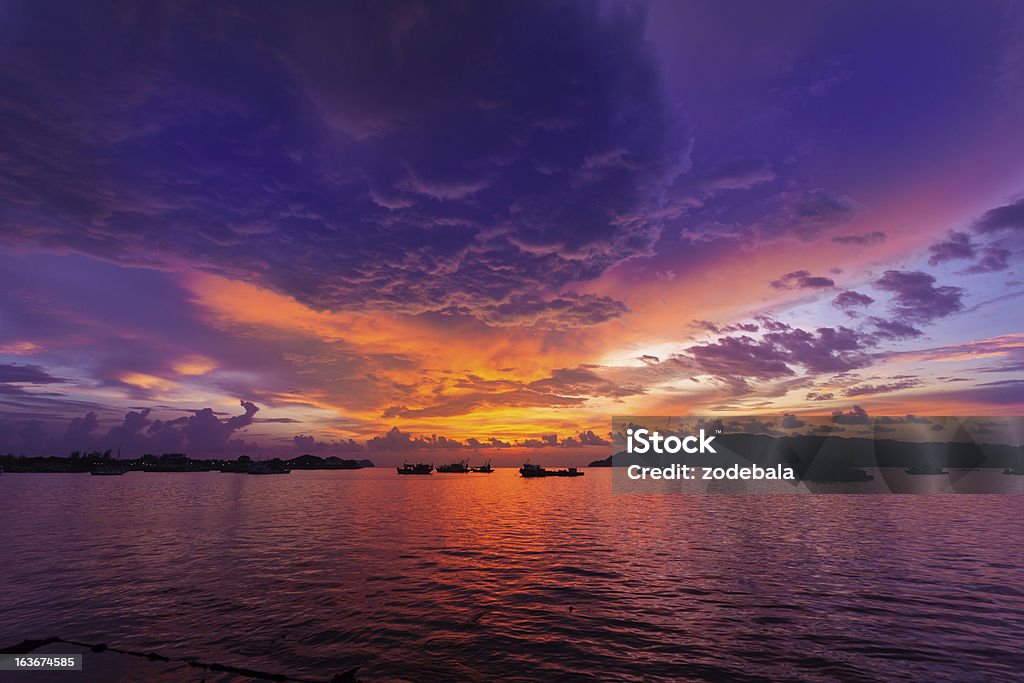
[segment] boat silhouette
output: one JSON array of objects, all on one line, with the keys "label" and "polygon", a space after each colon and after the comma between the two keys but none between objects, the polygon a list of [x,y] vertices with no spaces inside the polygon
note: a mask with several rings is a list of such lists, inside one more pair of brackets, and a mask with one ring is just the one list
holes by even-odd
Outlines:
[{"label": "boat silhouette", "polygon": [[528,463],[524,463],[519,471],[520,475],[525,478],[560,477],[572,477],[583,476],[584,472],[575,467],[570,467],[566,469],[552,470],[548,470],[539,465]]},{"label": "boat silhouette", "polygon": [[401,467],[396,467],[398,475],[430,475],[434,469],[432,464],[419,463],[415,464],[404,463]]},{"label": "boat silhouette", "polygon": [[90,474],[94,476],[119,476],[125,474],[128,470],[127,468],[119,465],[99,465],[90,469]]},{"label": "boat silhouette", "polygon": [[476,467],[472,467],[471,471],[475,473],[493,473],[494,469],[492,467],[489,459],[484,465]]},{"label": "boat silhouette", "polygon": [[471,472],[468,463],[468,459],[456,462],[442,465],[436,467],[436,471],[439,473],[466,473]]},{"label": "boat silhouette", "polygon": [[119,476],[124,474],[128,471],[128,467],[121,464],[120,458],[121,450],[119,445],[117,452],[117,460],[109,461],[109,450],[104,457],[105,461],[90,468],[90,474],[94,476]]},{"label": "boat silhouette", "polygon": [[1016,464],[1003,468],[1002,473],[1005,475],[1009,475],[1024,476],[1024,457],[1018,456],[1016,460]]}]

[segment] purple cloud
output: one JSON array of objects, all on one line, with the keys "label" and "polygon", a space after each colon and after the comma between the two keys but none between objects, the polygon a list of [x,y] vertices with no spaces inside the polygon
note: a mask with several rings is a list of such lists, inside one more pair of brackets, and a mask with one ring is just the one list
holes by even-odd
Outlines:
[{"label": "purple cloud", "polygon": [[[581,295],[574,292],[568,292],[547,300],[542,300],[537,297],[528,295],[518,295],[503,303],[488,305],[479,308],[477,312],[484,321],[495,326],[519,326],[523,325],[536,326],[552,329],[576,329],[600,324],[622,316],[628,310],[625,304],[609,297],[601,297],[589,294]],[[471,309],[463,307],[464,312],[472,313]]]},{"label": "purple cloud", "polygon": [[799,329],[770,333],[764,336],[765,341],[776,345],[787,353],[790,361],[805,366],[809,371],[817,373],[830,372],[839,372],[865,366],[869,361],[863,352],[864,340],[858,332],[843,326],[818,328],[814,333]]},{"label": "purple cloud", "polygon": [[934,266],[947,261],[961,259],[973,259],[976,253],[975,247],[968,233],[953,231],[946,240],[934,244],[929,247],[931,254],[928,263]]},{"label": "purple cloud", "polygon": [[604,446],[609,445],[609,441],[596,434],[591,429],[577,434],[576,439],[581,446]]},{"label": "purple cloud", "polygon": [[805,421],[801,420],[791,413],[787,413],[783,417],[778,426],[783,429],[795,429],[804,427],[808,424]]},{"label": "purple cloud", "polygon": [[37,385],[66,383],[68,380],[52,376],[42,368],[36,365],[0,364],[0,383],[21,384],[33,384]]},{"label": "purple cloud", "polygon": [[812,240],[825,230],[848,222],[865,207],[848,196],[819,188],[801,192],[786,192],[775,197],[772,202],[777,210],[757,225],[757,232],[764,238],[791,236],[804,241]]},{"label": "purple cloud", "polygon": [[718,166],[706,172],[699,174],[699,183],[701,188],[709,192],[729,190],[746,189],[774,180],[777,176],[767,161],[762,159],[741,159]]},{"label": "purple cloud", "polygon": [[820,289],[833,287],[835,283],[832,279],[820,276],[812,276],[807,270],[800,270],[787,273],[770,283],[773,288],[782,290],[797,289]]},{"label": "purple cloud", "polygon": [[706,330],[715,334],[721,334],[733,332],[758,332],[759,326],[753,323],[739,323],[724,325],[720,325],[709,321],[701,320],[699,321],[694,321],[693,325],[699,328]]},{"label": "purple cloud", "polygon": [[910,325],[897,320],[885,319],[875,317],[871,317],[869,321],[874,327],[873,336],[878,339],[885,340],[902,340],[914,338],[923,335],[922,331]]},{"label": "purple cloud", "polygon": [[922,382],[918,379],[913,377],[904,377],[902,378],[895,378],[890,382],[875,384],[863,384],[848,388],[844,392],[844,396],[849,398],[859,396],[873,395],[893,392],[916,387],[921,386]]},{"label": "purple cloud", "polygon": [[[602,321],[621,313],[621,304],[610,300],[556,294],[569,282],[592,280],[625,259],[650,254],[663,229],[667,189],[689,165],[690,133],[662,81],[658,61],[647,40],[645,9],[629,4],[606,7],[580,2],[561,5],[505,3],[499,6],[434,4],[415,11],[391,4],[325,4],[287,13],[272,5],[244,4],[215,18],[200,6],[117,18],[77,9],[58,22],[31,4],[12,16],[10,30],[33,38],[6,43],[4,53],[16,105],[7,109],[6,181],[0,181],[0,204],[6,213],[1,243],[54,247],[128,265],[174,269],[181,261],[289,295],[319,309],[383,309],[411,313],[459,309],[499,325],[526,318],[571,318],[578,326]],[[149,35],[175,35],[157,50]]]},{"label": "purple cloud", "polygon": [[978,233],[993,233],[1013,230],[1017,231],[1024,230],[1024,197],[1011,203],[987,211],[973,226]]},{"label": "purple cloud", "polygon": [[0,420],[0,439],[4,450],[34,454],[63,455],[73,451],[110,450],[121,452],[122,457],[135,457],[144,453],[187,452],[197,456],[220,454],[255,449],[255,445],[232,437],[253,423],[253,417],[259,408],[252,403],[242,401],[243,413],[221,420],[211,408],[196,410],[189,415],[169,420],[152,419],[152,409],[147,408],[125,412],[121,422],[103,432],[97,412],[91,411],[82,416],[71,419],[62,433],[38,420]]},{"label": "purple cloud", "polygon": [[982,403],[999,407],[1024,405],[1024,380],[1018,379],[1012,379],[980,384],[972,388],[944,392],[942,397],[954,400]]},{"label": "purple cloud", "polygon": [[701,370],[724,381],[741,390],[748,390],[747,379],[774,379],[796,374],[787,364],[788,356],[785,351],[770,343],[755,340],[749,336],[733,337],[724,337],[713,343],[693,346],[687,350]]},{"label": "purple cloud", "polygon": [[783,325],[780,331],[767,333],[760,340],[747,336],[725,336],[712,343],[696,345],[686,351],[700,370],[717,378],[741,392],[749,391],[748,379],[770,380],[797,375],[792,366],[802,366],[810,373],[840,372],[865,366],[871,361],[864,351],[867,342],[860,333],[845,327],[821,327],[812,332]]},{"label": "purple cloud", "polygon": [[855,405],[848,411],[837,410],[832,413],[831,420],[834,424],[851,425],[863,425],[870,424],[870,418],[867,412],[859,405]]},{"label": "purple cloud", "polygon": [[888,270],[874,283],[876,287],[892,294],[895,300],[894,312],[905,319],[922,323],[948,316],[963,309],[962,298],[963,291],[960,287],[946,286],[935,287],[936,278],[922,271],[904,271]]},{"label": "purple cloud", "polygon": [[981,250],[981,255],[977,262],[969,267],[965,272],[973,274],[996,272],[1005,270],[1009,268],[1009,259],[1012,252],[1008,249],[995,246],[990,246]]},{"label": "purple cloud", "polygon": [[832,305],[841,310],[851,317],[856,317],[858,313],[856,309],[868,306],[875,301],[872,297],[852,290],[840,292],[832,301]]}]

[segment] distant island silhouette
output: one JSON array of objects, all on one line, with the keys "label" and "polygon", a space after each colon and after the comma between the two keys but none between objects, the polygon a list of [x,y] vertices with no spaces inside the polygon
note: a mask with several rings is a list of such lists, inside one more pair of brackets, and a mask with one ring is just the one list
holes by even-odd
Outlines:
[{"label": "distant island silhouette", "polygon": [[55,473],[86,473],[98,468],[114,465],[133,471],[160,472],[206,472],[211,471],[234,472],[247,472],[258,462],[274,469],[305,470],[350,470],[376,467],[369,459],[355,460],[331,456],[324,458],[309,453],[288,459],[275,458],[266,460],[254,460],[245,454],[235,459],[205,459],[191,458],[183,453],[166,453],[159,456],[149,454],[133,459],[119,459],[113,456],[111,450],[82,453],[75,450],[68,457],[50,456],[16,456],[12,454],[0,455],[0,465],[4,472]]}]

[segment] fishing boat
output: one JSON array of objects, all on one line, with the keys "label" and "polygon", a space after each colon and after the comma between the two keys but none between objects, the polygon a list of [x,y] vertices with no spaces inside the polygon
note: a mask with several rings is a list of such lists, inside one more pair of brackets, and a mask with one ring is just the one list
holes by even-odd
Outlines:
[{"label": "fishing boat", "polygon": [[396,468],[399,475],[408,475],[412,474],[419,475],[430,475],[434,469],[432,464],[419,463],[415,464],[404,463],[401,467]]},{"label": "fishing boat", "polygon": [[90,474],[94,476],[119,476],[125,474],[128,470],[127,468],[119,465],[99,465],[90,469]]},{"label": "fishing boat", "polygon": [[481,466],[471,468],[471,471],[475,473],[493,473],[494,471],[489,460],[487,463]]},{"label": "fishing boat", "polygon": [[915,465],[905,468],[905,473],[913,475],[944,475],[949,473],[940,465],[923,464],[921,465]]},{"label": "fishing boat", "polygon": [[468,473],[470,470],[467,459],[466,460],[456,462],[437,466],[436,471],[439,473]]},{"label": "fishing boat", "polygon": [[552,470],[548,470],[539,465],[529,463],[525,463],[519,470],[520,475],[525,478],[556,477],[572,477],[583,476],[584,472],[575,467],[570,467],[566,469]]}]

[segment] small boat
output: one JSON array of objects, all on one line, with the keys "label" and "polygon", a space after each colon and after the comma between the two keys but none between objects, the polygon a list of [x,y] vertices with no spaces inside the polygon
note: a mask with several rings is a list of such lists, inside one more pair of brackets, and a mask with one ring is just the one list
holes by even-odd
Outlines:
[{"label": "small boat", "polygon": [[263,461],[254,464],[247,470],[247,474],[258,475],[290,474],[291,470],[282,466]]},{"label": "small boat", "polygon": [[915,465],[905,468],[905,473],[913,475],[944,475],[949,473],[941,466],[935,465]]},{"label": "small boat", "polygon": [[471,471],[475,473],[493,473],[494,471],[489,460],[487,463],[481,466],[477,467],[472,467]]},{"label": "small boat", "polygon": [[1009,475],[1024,476],[1024,455],[1017,457],[1017,463],[1008,467],[1002,469],[1003,475]]},{"label": "small boat", "polygon": [[396,468],[399,475],[415,474],[416,475],[430,475],[434,469],[433,465],[423,463],[411,464],[405,463],[400,467]]},{"label": "small boat", "polygon": [[519,470],[520,475],[525,478],[554,477],[572,477],[583,476],[584,472],[580,471],[575,467],[570,467],[566,469],[554,470],[548,470],[541,466],[529,463],[525,463]]},{"label": "small boat", "polygon": [[100,465],[90,469],[90,474],[94,476],[119,476],[125,474],[128,470],[127,468],[119,465]]},{"label": "small boat", "polygon": [[465,460],[442,465],[436,467],[436,471],[439,473],[466,473],[470,472],[468,461]]}]

